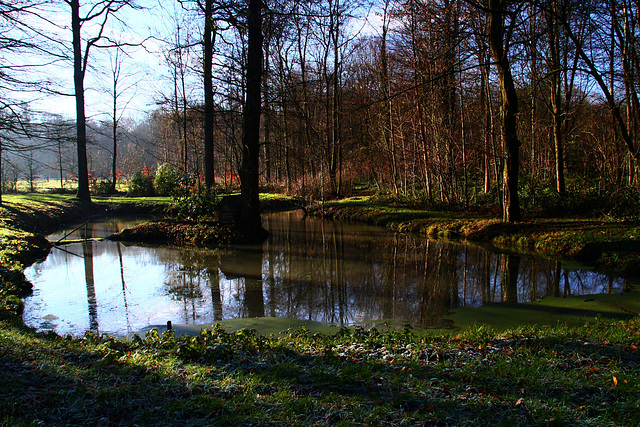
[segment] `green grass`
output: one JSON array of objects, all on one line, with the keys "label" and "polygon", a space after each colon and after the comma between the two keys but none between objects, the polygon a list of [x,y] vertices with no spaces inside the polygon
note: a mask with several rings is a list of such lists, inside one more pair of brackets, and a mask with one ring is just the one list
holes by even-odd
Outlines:
[{"label": "green grass", "polygon": [[455,337],[421,336],[408,329],[385,332],[374,330],[342,329],[331,335],[295,329],[263,337],[245,329],[231,333],[217,327],[194,338],[150,332],[146,338],[124,341],[88,336],[84,341],[37,334],[2,323],[0,330],[0,362],[3,367],[3,381],[0,386],[0,412],[6,425],[56,424],[217,425],[422,425],[426,424],[535,425],[637,425],[640,419],[636,404],[640,395],[640,356],[636,347],[640,339],[638,319],[630,322],[598,322],[583,327],[521,328],[498,334],[482,328]]}]

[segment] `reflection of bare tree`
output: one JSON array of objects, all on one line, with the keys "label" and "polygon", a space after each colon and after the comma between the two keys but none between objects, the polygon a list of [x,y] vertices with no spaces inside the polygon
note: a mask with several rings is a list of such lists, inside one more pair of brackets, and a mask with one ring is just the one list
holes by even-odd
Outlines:
[{"label": "reflection of bare tree", "polygon": [[220,268],[227,279],[234,280],[238,280],[238,285],[242,281],[244,285],[244,289],[240,291],[243,294],[238,296],[242,301],[242,312],[238,314],[243,317],[248,317],[252,318],[264,316],[265,310],[262,275],[263,249],[262,244],[244,248],[241,263],[237,258],[238,254],[235,251],[222,254],[220,258]]},{"label": "reflection of bare tree", "polygon": [[388,273],[384,285],[384,290],[383,311],[382,315],[384,319],[390,319],[394,318],[395,298],[395,285],[397,282],[398,242],[398,235],[395,235],[391,249],[390,258],[391,258],[387,268]]},{"label": "reflection of bare tree", "polygon": [[125,314],[127,325],[127,331],[130,332],[132,331],[130,320],[130,316],[127,298],[127,292],[125,279],[124,272],[124,268],[121,244],[120,242],[116,242],[117,252],[119,261],[120,271],[120,275],[122,287],[124,307]]},{"label": "reflection of bare tree", "polygon": [[213,320],[218,321],[223,320],[223,308],[221,296],[220,283],[220,279],[218,270],[217,266],[207,268],[207,272],[211,289],[212,300],[213,314]]},{"label": "reflection of bare tree", "polygon": [[89,231],[89,227],[86,226],[81,228],[80,233],[83,242],[82,244],[86,286],[87,290],[88,307],[89,315],[89,329],[92,331],[98,332],[98,328],[97,301],[95,288],[93,262],[93,242],[90,240],[93,236],[92,231]]},{"label": "reflection of bare tree", "polygon": [[323,253],[328,256],[331,267],[330,271],[326,272],[328,280],[327,281],[331,288],[331,293],[337,308],[338,316],[334,321],[341,325],[346,323],[348,312],[347,299],[347,294],[348,290],[344,276],[344,262],[345,258],[344,245],[344,240],[341,233],[340,237],[337,236],[337,230],[334,228],[329,231],[326,241],[328,242],[328,250]]},{"label": "reflection of bare tree", "polygon": [[479,258],[480,266],[480,283],[481,303],[486,304],[491,301],[491,258],[487,251],[482,251]]},{"label": "reflection of bare tree", "polygon": [[[124,271],[124,266],[122,252],[122,246],[120,242],[116,242],[116,246],[118,257],[120,269],[120,276],[122,287],[123,299],[124,305],[124,309],[127,325],[127,332],[131,332],[132,330],[130,319],[129,306],[128,306],[126,285]],[[115,224],[116,233],[120,231],[120,227],[118,223]]]},{"label": "reflection of bare tree", "polygon": [[268,240],[265,242],[266,250],[267,264],[266,268],[268,269],[267,276],[264,284],[268,297],[268,305],[266,309],[266,315],[270,317],[276,317],[276,295],[275,282],[274,278],[275,272],[274,268],[276,261],[276,256],[275,251],[270,251]]},{"label": "reflection of bare tree", "polygon": [[[571,295],[571,287],[569,279],[568,271],[565,270],[564,273],[565,285],[564,292],[564,296],[568,296]],[[580,280],[579,276],[578,277]]]},{"label": "reflection of bare tree", "polygon": [[505,254],[501,254],[501,271],[502,275],[501,280],[502,288],[503,302],[518,303],[518,279],[521,257],[517,255]]},{"label": "reflection of bare tree", "polygon": [[165,284],[168,293],[176,300],[182,302],[183,316],[183,322],[188,323],[195,321],[198,317],[196,301],[203,299],[202,285],[203,279],[202,269],[200,269],[193,251],[180,251],[180,266],[173,276]]},{"label": "reflection of bare tree", "polygon": [[561,262],[556,260],[553,270],[553,274],[552,278],[551,289],[547,291],[547,295],[557,297],[560,295],[560,279],[562,272]]}]

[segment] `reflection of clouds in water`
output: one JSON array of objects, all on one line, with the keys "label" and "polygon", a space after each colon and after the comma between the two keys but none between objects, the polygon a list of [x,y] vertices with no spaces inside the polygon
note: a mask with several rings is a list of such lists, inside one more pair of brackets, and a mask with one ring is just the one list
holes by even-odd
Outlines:
[{"label": "reflection of clouds in water", "polygon": [[[107,241],[93,244],[93,271],[99,331],[113,334],[125,334],[154,324],[177,323],[210,323],[217,319],[256,316],[292,317],[346,325],[385,319],[429,325],[437,324],[442,315],[452,308],[508,300],[523,302],[543,297],[618,292],[626,285],[623,280],[588,270],[566,269],[557,261],[524,257],[510,260],[508,255],[490,253],[479,247],[449,244],[389,233],[376,227],[305,219],[298,213],[282,213],[265,216],[265,226],[272,231],[270,238],[263,246],[210,250],[133,246]],[[55,328],[57,333],[81,335],[89,326],[84,259],[54,249],[45,262],[36,264],[25,271],[35,287],[33,296],[26,299],[25,322],[40,329]],[[504,265],[513,265],[515,276],[507,282]],[[82,255],[82,245],[78,244],[65,248]]]}]

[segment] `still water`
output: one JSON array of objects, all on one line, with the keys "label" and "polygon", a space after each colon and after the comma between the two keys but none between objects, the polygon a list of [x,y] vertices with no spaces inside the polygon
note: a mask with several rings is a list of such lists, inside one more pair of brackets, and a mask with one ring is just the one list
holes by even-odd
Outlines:
[{"label": "still water", "polygon": [[[89,331],[123,336],[151,325],[209,323],[224,319],[268,316],[320,321],[338,325],[369,324],[386,319],[426,326],[441,325],[443,315],[453,308],[497,302],[528,302],[544,296],[554,296],[620,292],[625,285],[625,280],[588,270],[569,268],[553,260],[493,253],[479,247],[440,242],[392,233],[377,227],[304,218],[300,211],[264,215],[263,224],[271,233],[264,245],[242,246],[220,249],[179,248],[133,245],[109,241],[88,241],[53,249],[47,259],[28,268],[25,273],[34,286],[33,295],[25,299],[24,323],[40,330],[80,336]],[[90,222],[67,238],[72,239],[104,237],[135,224],[140,220],[108,219]],[[54,242],[66,234],[66,230],[48,238]]]}]

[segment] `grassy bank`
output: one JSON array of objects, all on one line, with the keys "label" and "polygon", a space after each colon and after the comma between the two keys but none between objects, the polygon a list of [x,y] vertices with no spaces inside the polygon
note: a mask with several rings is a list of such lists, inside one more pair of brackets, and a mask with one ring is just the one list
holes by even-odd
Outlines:
[{"label": "grassy bank", "polygon": [[411,233],[432,238],[464,240],[474,242],[488,242],[505,249],[579,262],[602,270],[620,274],[640,276],[640,220],[623,220],[567,218],[557,219],[539,218],[508,225],[483,213],[470,213],[429,211],[400,203],[394,204],[387,200],[380,200],[370,197],[355,197],[314,206],[309,210],[312,214],[345,221],[358,221],[386,227],[395,231]]}]

